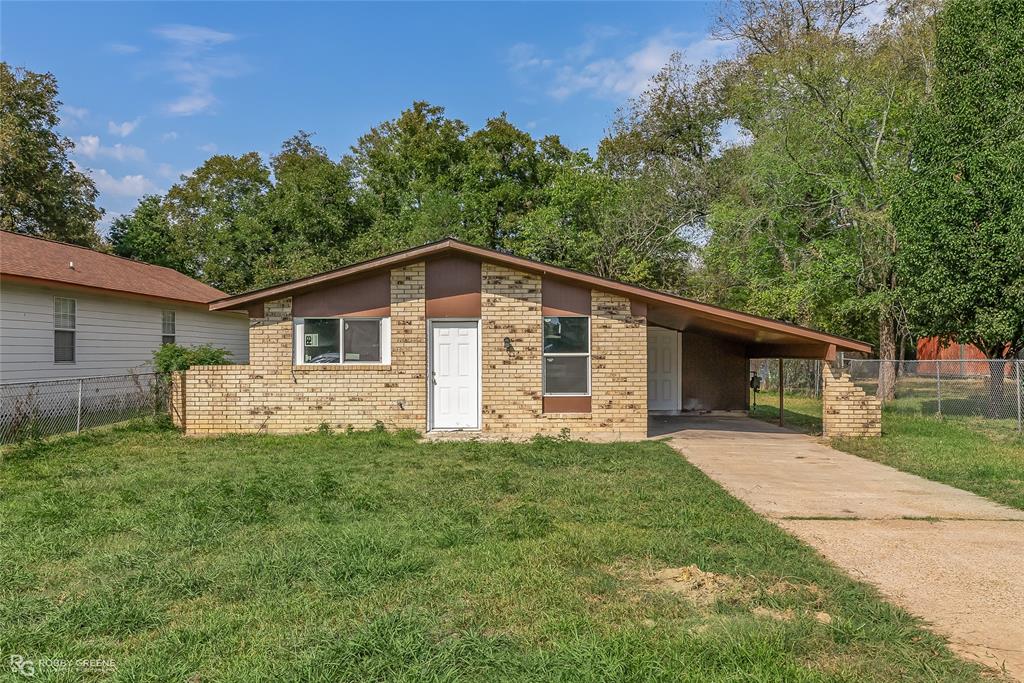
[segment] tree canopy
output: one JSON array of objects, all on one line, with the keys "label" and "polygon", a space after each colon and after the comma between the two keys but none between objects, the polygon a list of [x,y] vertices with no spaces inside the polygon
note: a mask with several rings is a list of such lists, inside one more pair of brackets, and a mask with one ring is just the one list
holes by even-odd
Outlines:
[{"label": "tree canopy", "polygon": [[74,145],[71,140],[57,133],[59,101],[57,83],[53,75],[14,68],[0,61],[0,229],[88,246],[96,246],[99,241],[93,227],[103,214],[95,205],[97,191],[92,180],[74,165],[68,156]]}]

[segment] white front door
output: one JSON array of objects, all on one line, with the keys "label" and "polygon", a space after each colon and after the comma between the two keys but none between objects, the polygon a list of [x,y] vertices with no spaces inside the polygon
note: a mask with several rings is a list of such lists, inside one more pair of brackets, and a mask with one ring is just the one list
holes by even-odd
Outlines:
[{"label": "white front door", "polygon": [[479,333],[477,321],[442,321],[431,322],[431,428],[436,429],[476,429],[480,427],[480,382]]},{"label": "white front door", "polygon": [[648,409],[659,411],[677,411],[681,409],[681,393],[680,389],[681,373],[681,334],[673,330],[655,327],[648,327]]}]

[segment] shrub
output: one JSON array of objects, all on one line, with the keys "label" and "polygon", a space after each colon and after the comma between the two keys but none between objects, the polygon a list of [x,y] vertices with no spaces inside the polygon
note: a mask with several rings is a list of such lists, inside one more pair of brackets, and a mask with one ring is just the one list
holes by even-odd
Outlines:
[{"label": "shrub", "polygon": [[153,364],[156,371],[162,374],[167,374],[178,371],[183,371],[195,365],[222,365],[231,363],[228,358],[231,354],[226,349],[205,345],[190,347],[183,346],[176,344],[165,344],[153,353]]}]

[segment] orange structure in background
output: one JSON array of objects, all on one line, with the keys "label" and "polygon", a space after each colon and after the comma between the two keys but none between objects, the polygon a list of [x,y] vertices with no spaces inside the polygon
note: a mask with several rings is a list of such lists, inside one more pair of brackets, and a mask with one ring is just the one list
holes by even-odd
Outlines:
[{"label": "orange structure in background", "polygon": [[[941,346],[937,337],[918,339],[917,344],[918,374],[935,374],[937,364],[939,374],[964,376],[975,375],[988,375],[990,371],[988,360],[983,352],[974,345],[951,343]],[[1013,363],[1005,363],[1006,376],[1010,376],[1013,372]],[[940,363],[928,362],[937,360],[944,361]]]}]

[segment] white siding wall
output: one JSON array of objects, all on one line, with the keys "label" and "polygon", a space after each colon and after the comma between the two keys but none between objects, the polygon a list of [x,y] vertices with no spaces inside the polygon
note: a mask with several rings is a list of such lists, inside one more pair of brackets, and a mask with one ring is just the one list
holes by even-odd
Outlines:
[{"label": "white siding wall", "polygon": [[[211,312],[196,305],[151,301],[20,284],[3,283],[0,287],[0,382],[120,374],[149,371],[153,351],[161,344],[161,310],[174,310],[176,314],[176,342],[185,345],[209,344],[230,350],[234,363],[248,363],[248,318],[243,314]],[[76,363],[53,363],[53,299],[54,295],[77,300]]]}]

